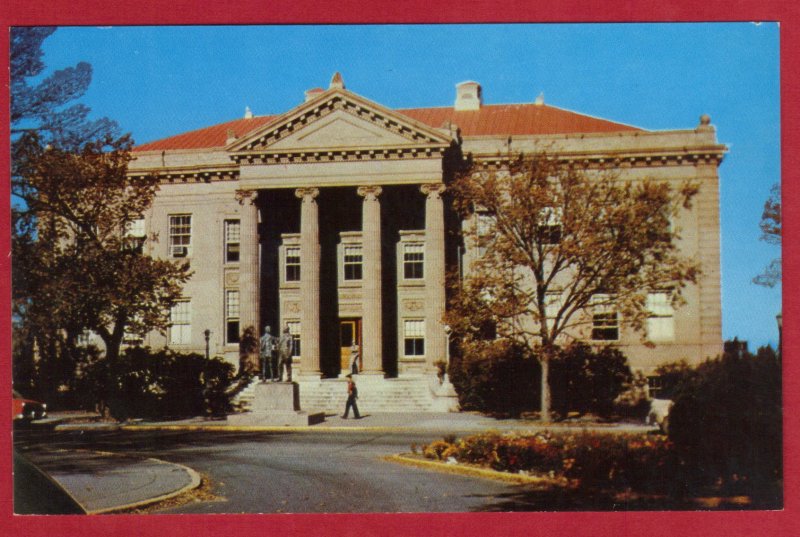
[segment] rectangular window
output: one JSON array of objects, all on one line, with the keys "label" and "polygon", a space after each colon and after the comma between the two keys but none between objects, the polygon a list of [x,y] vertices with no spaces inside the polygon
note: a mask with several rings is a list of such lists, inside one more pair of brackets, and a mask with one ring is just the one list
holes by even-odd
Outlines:
[{"label": "rectangular window", "polygon": [[181,300],[176,302],[171,306],[170,313],[169,344],[185,345],[191,343],[191,313],[189,300]]},{"label": "rectangular window", "polygon": [[300,281],[300,247],[286,247],[285,268],[285,281],[292,282]]},{"label": "rectangular window", "polygon": [[169,239],[170,257],[177,258],[187,257],[191,252],[191,215],[169,215]]},{"label": "rectangular window", "polygon": [[561,301],[562,297],[561,292],[556,291],[554,292],[547,292],[545,295],[545,312],[548,329],[552,330],[555,319],[562,305]]},{"label": "rectangular window", "polygon": [[362,246],[344,246],[344,280],[362,280],[362,267],[363,263]]},{"label": "rectangular window", "polygon": [[403,257],[404,279],[422,279],[424,276],[424,244],[420,243],[408,243],[404,245]]},{"label": "rectangular window", "polygon": [[592,300],[593,307],[592,330],[592,339],[600,341],[615,341],[619,339],[619,321],[618,314],[612,302],[612,298],[608,295],[595,295]]},{"label": "rectangular window", "polygon": [[289,328],[289,332],[292,337],[292,357],[301,357],[301,346],[300,335],[301,325],[299,321],[286,322],[286,324]]},{"label": "rectangular window", "polygon": [[487,248],[492,236],[494,235],[495,223],[495,218],[486,212],[478,212],[475,214],[476,222],[477,255],[482,258],[485,255]]},{"label": "rectangular window", "polygon": [[405,356],[424,356],[425,352],[425,320],[404,320],[404,344],[405,348],[404,353]]},{"label": "rectangular window", "polygon": [[137,219],[126,222],[124,235],[127,240],[126,243],[128,247],[141,254],[143,250],[143,245],[146,239],[145,220],[144,218],[139,218]]},{"label": "rectangular window", "polygon": [[145,227],[145,218],[139,218],[126,222],[125,230],[125,234],[127,237],[142,238],[146,236]]},{"label": "rectangular window", "polygon": [[237,263],[240,259],[240,220],[224,220],[224,237],[225,259],[225,263]]},{"label": "rectangular window", "polygon": [[670,292],[656,292],[648,294],[647,299],[647,307],[649,312],[649,316],[647,320],[647,336],[650,341],[655,342],[674,341],[675,334],[674,329],[674,309],[671,302]]},{"label": "rectangular window", "polygon": [[548,207],[541,210],[539,216],[539,223],[537,229],[538,239],[540,244],[547,245],[557,244],[561,241],[562,225],[562,211],[560,207]]},{"label": "rectangular window", "polygon": [[226,334],[226,343],[231,344],[239,343],[240,339],[240,292],[237,290],[227,290],[225,296],[225,312]]}]

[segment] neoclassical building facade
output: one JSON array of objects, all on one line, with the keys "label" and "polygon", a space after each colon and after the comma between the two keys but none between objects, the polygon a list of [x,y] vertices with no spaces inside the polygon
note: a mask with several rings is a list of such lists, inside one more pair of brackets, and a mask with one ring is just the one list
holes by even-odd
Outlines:
[{"label": "neoclassical building facade", "polygon": [[295,374],[301,379],[339,378],[348,368],[353,344],[360,346],[360,376],[384,379],[429,376],[448,358],[448,333],[442,320],[446,305],[445,276],[475,255],[459,237],[460,223],[450,207],[446,188],[457,160],[468,154],[481,166],[503,166],[503,155],[534,151],[544,145],[561,157],[595,167],[612,165],[630,180],[647,177],[673,182],[696,181],[700,190],[693,207],[680,216],[682,252],[701,261],[702,277],[685,291],[686,304],[674,309],[655,293],[652,297],[651,347],[603,314],[596,333],[623,346],[633,367],[650,374],[658,364],[683,358],[695,362],[721,352],[721,321],[718,168],[726,148],[718,143],[708,116],[696,128],[670,131],[649,131],[545,105],[542,98],[527,104],[484,105],[481,86],[473,81],[457,84],[453,106],[392,110],[348,90],[337,72],[327,89],[308,90],[302,103],[279,116],[256,116],[247,111],[244,118],[137,146],[128,172],[132,174],[155,174],[162,181],[153,206],[132,232],[159,236],[146,246],[154,256],[187,260],[194,274],[184,289],[184,298],[173,306],[168,334],[149,334],[146,344],[203,353],[208,343],[210,353],[238,364],[238,341],[244,327],[270,327],[273,334],[287,328],[294,338]]}]

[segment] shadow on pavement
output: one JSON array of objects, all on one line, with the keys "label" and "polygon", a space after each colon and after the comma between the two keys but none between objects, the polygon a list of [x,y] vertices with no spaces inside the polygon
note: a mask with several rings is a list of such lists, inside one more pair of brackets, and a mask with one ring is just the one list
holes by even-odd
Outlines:
[{"label": "shadow on pavement", "polygon": [[85,514],[84,509],[59,485],[31,463],[23,456],[15,451],[13,456],[14,470],[14,513],[19,514]]}]

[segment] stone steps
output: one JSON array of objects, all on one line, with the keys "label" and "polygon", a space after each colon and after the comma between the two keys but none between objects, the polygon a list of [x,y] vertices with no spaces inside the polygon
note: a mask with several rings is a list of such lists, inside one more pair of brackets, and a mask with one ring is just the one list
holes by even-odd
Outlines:
[{"label": "stone steps", "polygon": [[[380,412],[443,412],[442,402],[435,396],[433,388],[437,385],[434,377],[412,377],[389,379],[378,377],[357,376],[355,378],[359,393],[358,405],[361,413]],[[347,379],[315,379],[309,380],[299,379],[301,410],[322,411],[328,413],[343,413],[347,398]],[[234,407],[243,410],[250,409],[259,379],[253,379],[249,385],[238,393],[233,401]]]}]

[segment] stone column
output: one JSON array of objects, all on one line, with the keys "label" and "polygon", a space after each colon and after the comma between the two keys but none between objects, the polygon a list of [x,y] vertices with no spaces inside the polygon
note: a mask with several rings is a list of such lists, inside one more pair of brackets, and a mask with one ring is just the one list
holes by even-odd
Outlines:
[{"label": "stone column", "polygon": [[435,370],[434,362],[447,360],[447,336],[445,332],[443,319],[445,312],[446,297],[445,292],[445,229],[443,201],[441,196],[445,189],[444,184],[427,184],[421,186],[421,192],[427,195],[425,211],[425,237],[424,258],[426,334],[425,341],[426,368],[431,371]]},{"label": "stone column", "polygon": [[257,190],[236,190],[236,198],[240,205],[240,225],[241,229],[239,274],[240,288],[240,314],[241,330],[252,325],[256,330],[257,337],[261,332],[259,309],[260,303],[260,288],[258,223]]},{"label": "stone column", "polygon": [[382,191],[381,186],[366,186],[358,188],[358,194],[363,197],[362,236],[363,259],[362,338],[362,357],[364,374],[383,374],[382,359],[382,317],[381,226],[380,203],[378,197]]},{"label": "stone column", "polygon": [[300,188],[295,191],[296,196],[301,199],[301,228],[300,251],[301,268],[300,273],[301,317],[300,335],[301,343],[301,375],[321,376],[320,357],[320,254],[318,208],[316,200],[319,193],[318,188]]}]

